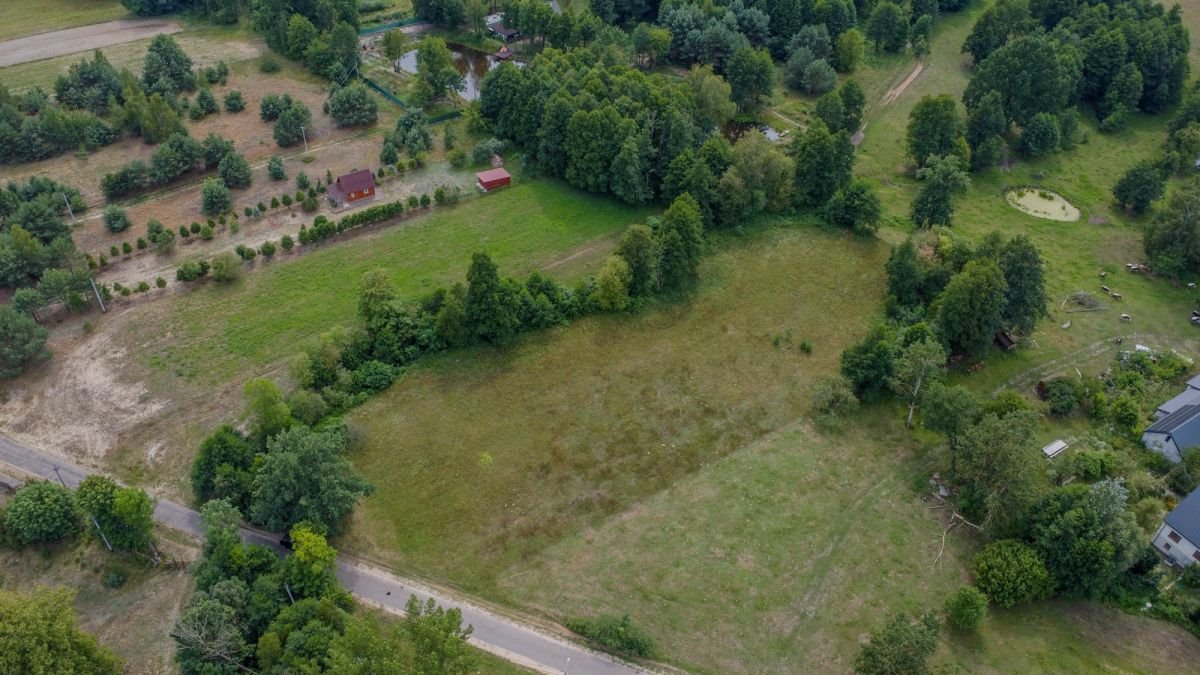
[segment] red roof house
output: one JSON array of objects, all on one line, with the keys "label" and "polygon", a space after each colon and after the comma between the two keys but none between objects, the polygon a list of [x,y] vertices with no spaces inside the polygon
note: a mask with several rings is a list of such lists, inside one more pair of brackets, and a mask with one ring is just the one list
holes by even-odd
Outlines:
[{"label": "red roof house", "polygon": [[481,190],[487,192],[502,187],[507,186],[511,184],[511,176],[504,168],[495,168],[490,170],[480,172],[476,174],[477,184]]},{"label": "red roof house", "polygon": [[329,186],[327,193],[331,202],[336,206],[342,207],[365,200],[373,199],[375,195],[375,182],[373,173],[368,169],[363,169],[339,177],[333,185]]}]

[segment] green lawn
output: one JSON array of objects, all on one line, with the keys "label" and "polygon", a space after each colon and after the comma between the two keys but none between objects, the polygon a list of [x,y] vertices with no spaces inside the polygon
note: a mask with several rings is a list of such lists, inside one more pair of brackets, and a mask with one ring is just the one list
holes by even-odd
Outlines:
[{"label": "green lawn", "polygon": [[6,0],[0,3],[0,40],[6,40],[22,36],[108,21],[130,16],[119,0]]},{"label": "green lawn", "polygon": [[140,359],[164,374],[199,383],[217,383],[268,367],[295,353],[299,344],[337,326],[349,326],[354,322],[358,284],[363,273],[380,268],[388,270],[402,296],[410,298],[464,278],[472,251],[488,251],[506,274],[519,275],[552,265],[556,275],[582,274],[612,249],[614,238],[629,224],[640,221],[646,212],[577,191],[555,181],[518,182],[512,188],[415,217],[372,234],[322,243],[295,262],[269,262],[229,287],[210,282],[184,293],[165,306],[155,336],[145,336],[141,326],[128,326],[130,341],[141,340]]}]

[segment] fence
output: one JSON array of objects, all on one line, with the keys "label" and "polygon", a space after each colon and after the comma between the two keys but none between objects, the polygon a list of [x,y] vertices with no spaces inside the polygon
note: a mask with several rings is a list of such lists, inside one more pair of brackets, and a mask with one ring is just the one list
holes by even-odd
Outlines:
[{"label": "fence", "polygon": [[390,22],[361,29],[358,36],[367,36],[387,31],[394,28],[423,23],[424,19],[414,17],[408,19]]},{"label": "fence", "polygon": [[390,101],[401,107],[401,108],[408,111],[408,106],[399,98],[389,91],[374,81],[366,77],[360,75],[360,79],[369,87]]}]

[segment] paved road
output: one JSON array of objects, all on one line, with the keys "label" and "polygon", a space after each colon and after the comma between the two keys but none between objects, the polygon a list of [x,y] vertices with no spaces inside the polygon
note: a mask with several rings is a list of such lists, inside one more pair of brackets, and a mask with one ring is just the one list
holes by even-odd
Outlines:
[{"label": "paved road", "polygon": [[[183,29],[174,22],[150,19],[124,19],[28,36],[0,42],[0,67],[41,60],[59,56],[97,49],[154,36],[161,33],[169,34],[179,32]],[[14,2],[18,0],[0,0],[6,2]]]},{"label": "paved road", "polygon": [[[539,672],[555,675],[627,675],[645,671],[577,645],[441,592],[436,592],[420,584],[341,556],[338,562],[337,575],[346,589],[365,602],[401,614],[410,594],[422,600],[432,597],[441,606],[460,608],[464,622],[474,626],[472,642],[475,646]],[[75,487],[91,472],[77,465],[27,447],[0,434],[0,461],[25,473],[53,480],[59,477],[69,486]],[[204,534],[199,513],[173,502],[158,500],[155,510],[155,519],[162,524],[199,538]],[[242,537],[249,542],[265,544],[279,550],[277,538],[266,533],[244,528]]]}]

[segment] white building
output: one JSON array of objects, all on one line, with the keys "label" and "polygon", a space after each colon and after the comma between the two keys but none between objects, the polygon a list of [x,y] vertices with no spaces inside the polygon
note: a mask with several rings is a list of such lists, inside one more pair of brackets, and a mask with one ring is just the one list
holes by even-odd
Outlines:
[{"label": "white building", "polygon": [[1187,566],[1200,560],[1200,489],[1194,491],[1165,516],[1164,521],[1152,540],[1153,545],[1166,559],[1169,564],[1180,566]]}]

